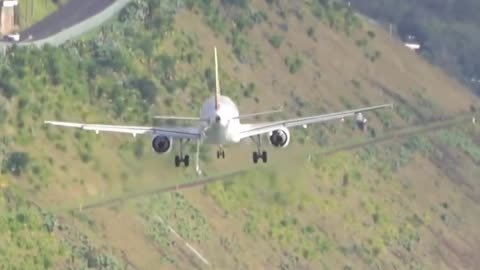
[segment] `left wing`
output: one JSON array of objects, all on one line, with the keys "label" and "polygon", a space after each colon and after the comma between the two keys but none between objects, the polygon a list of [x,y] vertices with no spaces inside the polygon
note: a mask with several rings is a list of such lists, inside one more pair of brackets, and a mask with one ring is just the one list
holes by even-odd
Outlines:
[{"label": "left wing", "polygon": [[337,119],[359,115],[364,112],[369,111],[386,108],[388,107],[393,108],[393,104],[385,104],[381,105],[340,112],[333,113],[313,116],[307,117],[295,118],[286,120],[262,123],[248,124],[243,124],[240,133],[240,137],[241,139],[262,134],[271,132],[280,128],[286,128],[306,125],[315,123],[324,122]]},{"label": "left wing", "polygon": [[143,134],[162,135],[173,138],[190,139],[198,139],[202,136],[198,127],[159,127],[137,126],[106,125],[100,124],[93,124],[77,123],[67,122],[49,121],[45,121],[45,124],[56,126],[75,128],[86,130],[94,131],[98,134],[100,132],[127,133],[135,136],[139,134]]}]

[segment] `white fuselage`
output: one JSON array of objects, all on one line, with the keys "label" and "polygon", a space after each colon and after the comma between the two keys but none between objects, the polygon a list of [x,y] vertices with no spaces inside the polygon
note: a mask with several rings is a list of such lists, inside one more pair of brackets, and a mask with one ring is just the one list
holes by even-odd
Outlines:
[{"label": "white fuselage", "polygon": [[220,145],[236,143],[240,141],[239,133],[241,129],[241,124],[239,118],[239,112],[237,107],[233,101],[228,97],[219,95],[218,100],[218,109],[215,105],[215,97],[212,97],[206,100],[203,105],[200,114],[200,118],[205,120],[201,128],[205,132],[201,142],[208,144],[215,144]]}]

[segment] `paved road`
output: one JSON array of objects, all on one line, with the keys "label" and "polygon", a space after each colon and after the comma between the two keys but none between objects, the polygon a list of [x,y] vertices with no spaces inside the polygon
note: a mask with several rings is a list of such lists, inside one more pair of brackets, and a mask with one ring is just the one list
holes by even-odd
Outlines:
[{"label": "paved road", "polygon": [[69,2],[62,6],[59,10],[40,22],[27,29],[20,34],[21,38],[21,41],[33,41],[45,38],[53,35],[61,31],[71,27],[102,11],[115,2],[115,0],[70,0]]}]

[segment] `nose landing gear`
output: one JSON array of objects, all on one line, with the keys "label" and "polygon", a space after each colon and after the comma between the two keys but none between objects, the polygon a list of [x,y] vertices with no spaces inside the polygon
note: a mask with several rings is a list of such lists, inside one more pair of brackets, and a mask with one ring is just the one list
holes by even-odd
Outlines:
[{"label": "nose landing gear", "polygon": [[225,159],[225,152],[223,148],[219,148],[221,149],[217,150],[217,159],[221,159],[219,158]]}]

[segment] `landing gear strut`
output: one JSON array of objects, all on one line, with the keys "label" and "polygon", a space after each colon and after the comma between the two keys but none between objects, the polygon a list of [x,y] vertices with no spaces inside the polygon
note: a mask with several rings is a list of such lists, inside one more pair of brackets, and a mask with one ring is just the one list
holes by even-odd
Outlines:
[{"label": "landing gear strut", "polygon": [[189,140],[185,141],[183,140],[185,139],[181,139],[179,140],[180,148],[179,155],[176,155],[175,158],[175,166],[178,167],[180,166],[183,161],[185,167],[188,167],[189,165],[189,155],[184,155],[183,151],[184,145]]},{"label": "landing gear strut", "polygon": [[202,173],[201,169],[200,171],[199,161],[200,145],[200,140],[197,140],[196,147],[195,163],[196,167],[196,171],[198,175],[201,175]]},{"label": "landing gear strut", "polygon": [[217,159],[221,159],[219,158],[225,159],[225,152],[223,148],[221,146],[218,151],[217,149]]},{"label": "landing gear strut", "polygon": [[253,152],[252,159],[253,159],[253,163],[258,163],[258,159],[262,159],[264,164],[265,163],[267,162],[267,152],[265,151],[261,151],[261,139],[260,135],[259,135],[250,138],[255,142],[257,149],[257,151]]}]

